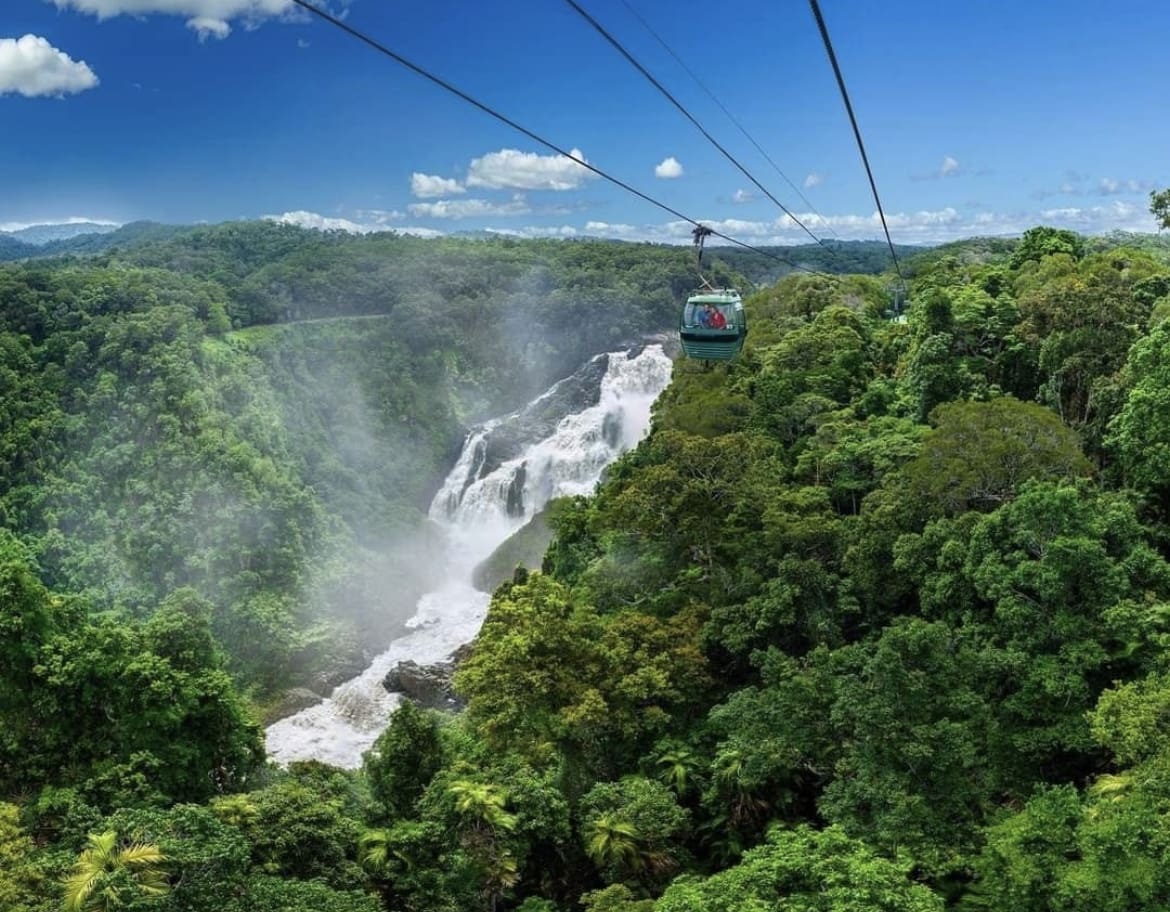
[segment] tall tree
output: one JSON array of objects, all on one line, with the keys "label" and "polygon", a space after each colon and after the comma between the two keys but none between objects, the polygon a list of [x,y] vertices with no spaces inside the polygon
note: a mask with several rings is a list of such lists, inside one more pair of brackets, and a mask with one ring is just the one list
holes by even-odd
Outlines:
[{"label": "tall tree", "polygon": [[1050,410],[1004,396],[989,402],[949,403],[938,407],[932,414],[935,429],[925,437],[919,456],[904,467],[903,473],[913,496],[946,513],[957,513],[970,509],[989,510],[1012,499],[1028,479],[1057,479],[1088,475],[1091,467],[1080,451],[1076,435]]},{"label": "tall tree", "polygon": [[1161,229],[1170,228],[1170,189],[1160,191],[1151,191],[1150,198],[1150,210],[1157,220]]},{"label": "tall tree", "polygon": [[434,776],[442,768],[444,757],[438,723],[434,715],[419,707],[412,700],[404,700],[394,712],[389,725],[364,758],[364,768],[375,798],[383,805],[387,817],[392,820],[405,819],[413,815],[415,805]]},{"label": "tall tree", "polygon": [[837,826],[819,832],[803,826],[790,831],[777,827],[770,834],[766,843],[748,852],[740,864],[705,879],[681,878],[666,891],[655,907],[655,912],[761,912],[765,910],[789,912],[943,912],[942,898],[911,879],[909,861],[891,861],[874,853],[865,843],[851,839]]},{"label": "tall tree", "polygon": [[1125,391],[1124,404],[1110,425],[1106,445],[1117,457],[1117,465],[1125,482],[1154,496],[1165,517],[1170,506],[1170,427],[1165,419],[1170,412],[1170,326],[1164,323],[1155,327],[1131,349],[1123,375]]},{"label": "tall tree", "polygon": [[34,845],[32,840],[22,829],[19,822],[18,809],[15,805],[0,803],[0,908],[8,910],[23,910],[29,908],[40,891],[41,877],[34,863]]},{"label": "tall tree", "polygon": [[1044,257],[1057,254],[1065,254],[1077,260],[1084,255],[1084,240],[1073,231],[1045,226],[1039,226],[1025,231],[1011,259],[1012,268],[1017,269],[1025,263],[1040,260]]}]

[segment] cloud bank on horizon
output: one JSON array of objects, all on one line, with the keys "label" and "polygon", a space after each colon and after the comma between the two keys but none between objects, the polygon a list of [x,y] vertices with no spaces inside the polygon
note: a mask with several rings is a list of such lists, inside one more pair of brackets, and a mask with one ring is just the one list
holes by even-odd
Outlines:
[{"label": "cloud bank on horizon", "polygon": [[[467,186],[491,189],[538,190],[566,191],[579,188],[587,181],[596,177],[593,172],[567,157],[557,154],[526,153],[509,147],[472,160],[468,168]],[[572,157],[582,162],[588,161],[579,148],[569,150]]]},{"label": "cloud bank on horizon", "polygon": [[[976,236],[1017,236],[1039,224],[1068,228],[1087,235],[1106,234],[1113,231],[1152,232],[1157,228],[1148,210],[1118,200],[1104,206],[1054,208],[1035,213],[1007,213],[981,212],[965,217],[952,207],[937,210],[885,213],[895,243],[928,246]],[[681,220],[641,224],[617,223],[591,219],[580,225],[528,225],[515,227],[487,226],[479,231],[523,238],[578,238],[589,237],[671,244],[691,244],[692,224]],[[702,223],[754,246],[798,245],[809,242],[806,234],[791,218],[782,216],[773,220],[699,219]],[[357,220],[325,217],[302,209],[264,218],[303,227],[364,233],[391,230],[433,237],[446,233],[432,228],[402,228],[389,224],[386,219],[370,220],[356,213]],[[824,217],[815,213],[795,213],[813,231],[832,229],[841,240],[881,240],[881,221],[876,211],[867,215],[850,214]],[[476,215],[505,216],[533,214],[523,199],[490,211],[478,200],[453,200],[409,207],[413,216],[455,219]],[[458,203],[473,203],[461,216]]]},{"label": "cloud bank on horizon", "polygon": [[[1036,213],[1000,214],[986,211],[967,218],[952,208],[908,213],[886,213],[896,243],[930,245],[977,236],[1016,236],[1039,224],[1071,229],[1088,236],[1116,231],[1151,232],[1157,228],[1148,210],[1116,201],[1106,206],[1052,208]],[[484,233],[523,238],[595,238],[675,244],[691,244],[691,223],[680,221],[641,224],[615,223],[591,219],[579,224],[505,226],[493,225],[477,229]],[[442,237],[449,232],[426,226],[401,224],[407,214],[396,210],[363,209],[353,212],[351,217],[327,216],[304,209],[259,216],[264,220],[316,230],[368,234],[387,230],[427,238]],[[769,222],[738,219],[703,219],[704,224],[757,246],[794,245],[807,243],[807,235],[785,215]],[[841,240],[880,240],[880,221],[876,212],[866,215],[820,216],[814,213],[796,213],[804,223],[822,230],[832,226]],[[73,216],[65,218],[46,218],[32,221],[0,223],[0,233],[8,233],[39,225],[92,223],[112,227],[121,223],[101,218]],[[532,214],[530,207],[515,204],[495,216]],[[439,218],[458,220],[452,210]]]},{"label": "cloud bank on horizon", "polygon": [[341,231],[357,234],[366,234],[384,231],[393,231],[425,238],[440,237],[444,233],[431,228],[412,226],[391,226],[390,222],[401,218],[401,213],[381,213],[377,214],[366,211],[357,215],[365,220],[360,222],[338,217],[328,217],[305,210],[295,210],[276,215],[263,215],[262,220],[322,231]]}]

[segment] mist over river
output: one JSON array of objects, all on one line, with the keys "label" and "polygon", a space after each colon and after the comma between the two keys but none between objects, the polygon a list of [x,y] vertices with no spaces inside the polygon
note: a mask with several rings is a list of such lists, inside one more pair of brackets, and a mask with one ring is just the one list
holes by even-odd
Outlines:
[{"label": "mist over river", "polygon": [[607,465],[635,445],[648,430],[652,403],[669,383],[672,363],[659,344],[599,355],[517,412],[477,427],[468,434],[459,458],[430,506],[430,517],[442,531],[442,544],[432,555],[444,584],[420,597],[405,634],[395,639],[360,675],[338,686],[326,700],[269,726],[265,735],[269,757],[279,763],[313,759],[345,768],[358,768],[363,754],[384,729],[401,695],[386,691],[382,683],[388,671],[404,659],[424,665],[441,661],[475,637],[486,613],[490,595],[477,590],[470,581],[475,567],[555,497],[591,493]]}]

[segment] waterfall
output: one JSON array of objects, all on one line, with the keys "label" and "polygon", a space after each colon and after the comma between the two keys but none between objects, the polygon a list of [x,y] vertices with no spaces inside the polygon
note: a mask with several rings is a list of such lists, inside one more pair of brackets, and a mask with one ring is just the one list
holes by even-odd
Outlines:
[{"label": "waterfall", "polygon": [[336,687],[329,699],[269,726],[265,735],[269,758],[279,763],[313,759],[345,768],[358,768],[362,756],[385,727],[401,696],[385,691],[381,681],[400,661],[409,660],[425,665],[443,661],[479,631],[490,597],[471,586],[473,568],[555,497],[591,493],[606,465],[638,442],[648,429],[651,404],[670,381],[671,363],[659,345],[647,345],[639,351],[602,354],[514,414],[491,421],[469,432],[458,460],[431,504],[430,516],[444,531],[445,547],[434,556],[447,583],[420,598],[406,634],[393,641],[361,675]]}]

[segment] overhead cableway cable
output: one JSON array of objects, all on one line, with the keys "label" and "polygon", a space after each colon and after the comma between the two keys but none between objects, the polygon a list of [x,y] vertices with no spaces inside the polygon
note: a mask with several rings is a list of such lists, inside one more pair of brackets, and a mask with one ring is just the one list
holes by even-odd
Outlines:
[{"label": "overhead cableway cable", "polygon": [[[529,138],[632,194],[695,227],[705,227],[701,223],[586,161],[525,127],[445,80],[399,54],[380,42],[316,5],[310,0],[291,0],[299,7],[333,25],[432,83],[440,87]],[[711,235],[781,263],[793,269],[820,275],[818,271],[794,263],[770,252],[710,228]]]},{"label": "overhead cableway cable", "polygon": [[700,122],[611,34],[575,0],[564,1],[583,18],[632,65],[649,81],[699,130],[701,134],[794,222],[819,245],[826,246],[803,222],[777,199],[766,187],[702,126]]},{"label": "overhead cableway cable", "polygon": [[905,280],[890,235],[886,219],[860,130],[851,104],[844,79],[835,54],[828,31],[817,0],[809,0],[811,8],[819,30],[843,100],[856,140],[869,182],[881,222],[899,280],[904,284]]},{"label": "overhead cableway cable", "polygon": [[719,108],[777,173],[799,197],[808,208],[835,237],[840,238],[826,217],[822,215],[800,189],[785,173],[747,129],[707,86],[703,81],[673,49],[638,11],[626,0],[622,0],[624,6],[641,24],[646,30],[666,51]]}]

